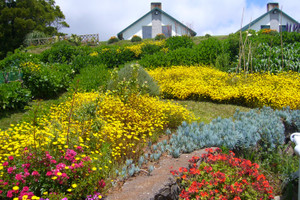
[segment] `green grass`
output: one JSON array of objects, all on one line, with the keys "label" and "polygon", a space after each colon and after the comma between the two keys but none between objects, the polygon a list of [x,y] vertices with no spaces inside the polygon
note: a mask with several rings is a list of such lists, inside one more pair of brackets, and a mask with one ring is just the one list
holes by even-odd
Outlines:
[{"label": "green grass", "polygon": [[240,106],[228,104],[220,104],[209,102],[200,102],[189,100],[174,100],[173,102],[177,103],[185,107],[190,111],[194,112],[195,116],[196,117],[198,122],[201,122],[208,123],[217,117],[226,118],[232,117],[236,111],[236,109],[238,109],[243,112],[249,112],[251,108]]}]

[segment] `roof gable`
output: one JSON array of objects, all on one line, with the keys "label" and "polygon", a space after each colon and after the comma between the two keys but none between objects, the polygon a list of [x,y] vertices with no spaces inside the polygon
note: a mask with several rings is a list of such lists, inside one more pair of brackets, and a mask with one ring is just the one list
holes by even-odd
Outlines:
[{"label": "roof gable", "polygon": [[282,11],[278,8],[273,8],[273,9],[268,12],[267,12],[256,19],[243,27],[243,28],[240,30],[245,31],[256,23],[267,15],[268,15],[276,10],[282,13],[282,15],[286,16],[287,18],[296,23],[300,23]]},{"label": "roof gable", "polygon": [[162,10],[156,7],[155,8],[151,10],[140,18],[127,27],[117,34],[117,35],[120,39],[120,35],[127,30],[136,24],[148,15],[155,11],[159,11],[163,14],[175,21],[175,22],[179,24],[185,28],[190,32],[192,36],[195,36],[196,34],[196,32],[191,29],[171,16]]}]

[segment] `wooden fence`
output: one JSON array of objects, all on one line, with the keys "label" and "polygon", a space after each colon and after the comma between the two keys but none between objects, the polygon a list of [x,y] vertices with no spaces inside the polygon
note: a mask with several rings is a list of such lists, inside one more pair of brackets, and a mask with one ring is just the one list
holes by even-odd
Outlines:
[{"label": "wooden fence", "polygon": [[30,46],[33,45],[40,45],[51,44],[59,41],[66,40],[79,40],[79,42],[84,43],[93,43],[95,44],[99,42],[99,34],[95,34],[77,35],[73,35],[73,34],[70,36],[57,36],[45,38],[39,38],[29,39],[26,41],[26,45]]}]

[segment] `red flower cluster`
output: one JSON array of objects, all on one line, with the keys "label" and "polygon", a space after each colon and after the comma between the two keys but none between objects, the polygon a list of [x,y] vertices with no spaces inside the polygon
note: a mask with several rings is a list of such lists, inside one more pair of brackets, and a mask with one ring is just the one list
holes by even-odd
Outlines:
[{"label": "red flower cluster", "polygon": [[180,196],[181,199],[189,200],[190,199],[207,199],[211,200],[216,199],[220,199],[224,200],[231,199],[237,200],[242,199],[273,199],[273,189],[269,184],[264,175],[259,173],[258,168],[259,168],[258,164],[252,162],[244,159],[236,158],[234,153],[232,151],[228,154],[222,154],[220,149],[218,147],[215,151],[211,149],[206,150],[208,153],[203,154],[201,158],[197,157],[193,157],[189,162],[190,162],[189,168],[180,167],[179,171],[174,170],[170,172],[177,177],[182,189]]}]

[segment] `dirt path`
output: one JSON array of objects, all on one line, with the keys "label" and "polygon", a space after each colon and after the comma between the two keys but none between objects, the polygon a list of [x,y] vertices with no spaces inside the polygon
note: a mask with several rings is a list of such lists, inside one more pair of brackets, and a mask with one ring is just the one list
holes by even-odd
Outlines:
[{"label": "dirt path", "polygon": [[188,167],[188,160],[195,156],[199,156],[206,151],[200,150],[194,152],[190,154],[183,154],[178,158],[172,158],[171,156],[167,156],[160,159],[158,164],[153,171],[150,176],[145,175],[141,175],[136,177],[131,178],[125,182],[120,191],[114,191],[107,196],[104,200],[163,200],[176,199],[176,195],[172,195],[164,196],[158,194],[164,193],[168,193],[166,186],[170,185],[169,189],[178,194],[180,189],[174,185],[174,180],[169,170],[177,170],[181,167]]}]

